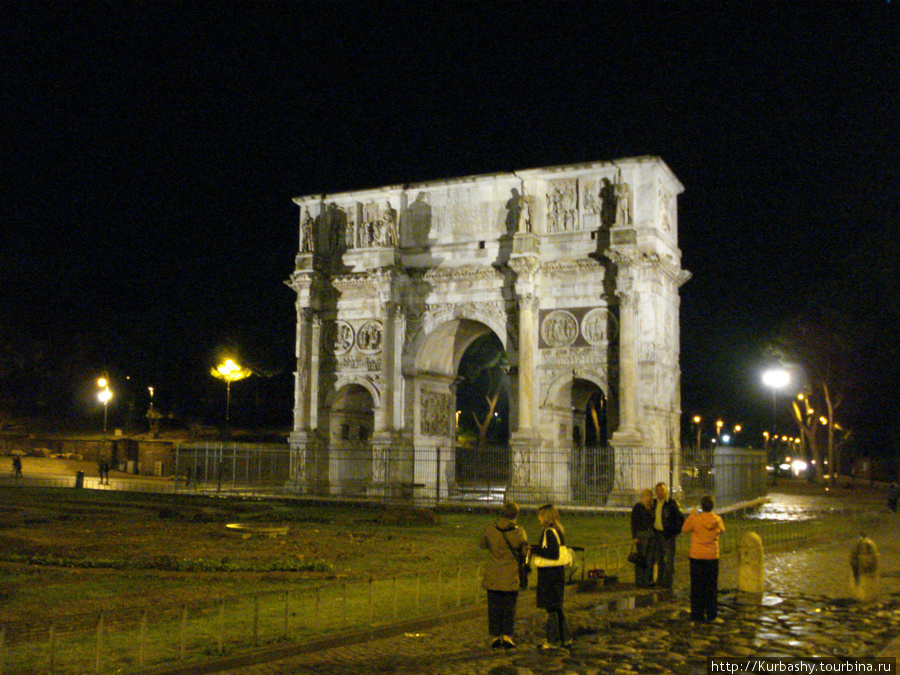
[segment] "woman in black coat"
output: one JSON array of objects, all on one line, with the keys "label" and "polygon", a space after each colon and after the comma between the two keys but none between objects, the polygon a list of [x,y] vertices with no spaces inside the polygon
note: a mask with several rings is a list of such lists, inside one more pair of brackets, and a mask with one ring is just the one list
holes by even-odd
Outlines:
[{"label": "woman in black coat", "polygon": [[653,535],[654,520],[653,505],[653,492],[649,489],[644,489],[641,495],[640,501],[634,505],[631,514],[631,531],[633,542],[640,559],[635,565],[635,586],[640,587],[653,586],[653,574],[654,562],[652,558],[652,552],[651,539]]},{"label": "woman in black coat", "polygon": [[565,534],[556,508],[551,503],[538,508],[537,516],[542,527],[541,544],[531,547],[532,555],[549,562],[550,566],[537,566],[537,607],[544,609],[547,613],[546,632],[546,641],[539,645],[541,649],[570,646],[572,642],[563,611],[566,566],[567,561],[561,558],[561,547],[565,547]]}]

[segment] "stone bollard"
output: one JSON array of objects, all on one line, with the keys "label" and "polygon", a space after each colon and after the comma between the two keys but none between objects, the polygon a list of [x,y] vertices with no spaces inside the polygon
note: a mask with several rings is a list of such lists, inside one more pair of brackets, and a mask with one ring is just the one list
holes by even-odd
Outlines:
[{"label": "stone bollard", "polygon": [[738,548],[738,601],[748,604],[761,604],[764,588],[764,551],[761,538],[754,532],[746,532],[741,538]]},{"label": "stone bollard", "polygon": [[862,534],[851,549],[850,564],[852,573],[850,581],[851,593],[855,599],[865,602],[874,600],[878,597],[880,589],[879,564],[879,556],[877,547],[871,539]]}]

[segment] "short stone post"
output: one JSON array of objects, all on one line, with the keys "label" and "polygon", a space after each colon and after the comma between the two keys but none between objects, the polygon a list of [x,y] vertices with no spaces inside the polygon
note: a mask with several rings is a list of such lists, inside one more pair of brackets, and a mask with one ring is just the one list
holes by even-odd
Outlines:
[{"label": "short stone post", "polygon": [[738,601],[747,604],[760,604],[764,590],[764,551],[761,538],[754,532],[746,532],[741,538],[738,548]]},{"label": "short stone post", "polygon": [[851,577],[850,581],[851,593],[854,598],[864,602],[873,601],[878,597],[880,589],[879,560],[878,549],[874,542],[863,534],[855,543],[850,554]]}]

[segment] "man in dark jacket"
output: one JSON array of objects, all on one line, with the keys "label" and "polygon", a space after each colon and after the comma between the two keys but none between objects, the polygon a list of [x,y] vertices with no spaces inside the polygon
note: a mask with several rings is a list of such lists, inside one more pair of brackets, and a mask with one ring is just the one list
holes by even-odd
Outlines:
[{"label": "man in dark jacket", "polygon": [[666,483],[660,482],[655,487],[656,498],[653,503],[654,526],[651,544],[657,566],[657,575],[656,586],[665,589],[671,589],[673,584],[675,548],[677,535],[681,533],[684,517],[676,501],[669,496]]}]

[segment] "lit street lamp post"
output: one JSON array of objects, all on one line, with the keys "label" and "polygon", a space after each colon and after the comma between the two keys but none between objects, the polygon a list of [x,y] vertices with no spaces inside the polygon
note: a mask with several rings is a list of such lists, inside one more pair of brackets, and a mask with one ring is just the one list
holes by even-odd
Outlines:
[{"label": "lit street lamp post", "polygon": [[226,359],[226,361],[210,371],[213,376],[226,382],[226,397],[225,428],[227,434],[230,418],[230,385],[233,381],[237,381],[245,378],[252,374],[252,370],[240,366],[231,359]]},{"label": "lit street lamp post", "polygon": [[97,383],[101,390],[98,394],[98,399],[104,404],[104,420],[103,431],[105,437],[107,433],[108,407],[108,404],[114,393],[109,389],[108,382],[105,378],[100,378]]},{"label": "lit street lamp post", "polygon": [[696,451],[699,457],[701,442],[701,433],[702,429],[701,424],[702,419],[699,415],[695,415],[692,420],[697,429],[697,436]]},{"label": "lit street lamp post", "polygon": [[773,427],[772,432],[773,438],[777,438],[777,395],[779,390],[787,386],[790,382],[790,375],[785,369],[771,369],[763,372],[762,377],[763,384],[772,389],[773,393]]}]

